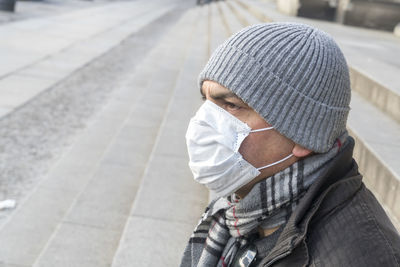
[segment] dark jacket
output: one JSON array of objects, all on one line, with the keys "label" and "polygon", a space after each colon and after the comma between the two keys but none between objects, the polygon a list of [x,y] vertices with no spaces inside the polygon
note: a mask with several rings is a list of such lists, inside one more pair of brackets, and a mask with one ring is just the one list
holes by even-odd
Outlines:
[{"label": "dark jacket", "polygon": [[382,208],[373,195],[365,186],[362,181],[362,177],[358,172],[358,166],[352,158],[352,151],[353,145],[349,145],[336,158],[323,177],[313,184],[302,199],[289,219],[276,244],[267,257],[261,262],[261,266],[341,266],[375,266],[379,267],[400,266],[400,237]]}]

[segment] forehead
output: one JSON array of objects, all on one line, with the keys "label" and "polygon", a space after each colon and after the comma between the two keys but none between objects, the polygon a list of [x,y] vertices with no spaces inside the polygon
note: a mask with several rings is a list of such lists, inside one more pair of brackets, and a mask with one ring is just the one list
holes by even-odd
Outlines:
[{"label": "forehead", "polygon": [[229,89],[223,86],[216,82],[205,80],[202,85],[201,92],[203,95],[212,94],[229,93],[234,94]]}]

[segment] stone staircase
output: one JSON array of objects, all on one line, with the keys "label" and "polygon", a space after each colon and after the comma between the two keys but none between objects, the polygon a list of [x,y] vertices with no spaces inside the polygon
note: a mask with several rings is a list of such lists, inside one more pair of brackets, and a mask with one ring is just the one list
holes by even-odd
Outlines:
[{"label": "stone staircase", "polygon": [[174,1],[170,0],[163,4],[156,0],[154,1],[128,1],[108,4],[91,8],[87,8],[58,16],[31,19],[0,25],[0,34],[2,38],[0,45],[0,57],[5,64],[0,64],[0,117],[5,116],[47,90],[87,64],[105,53],[129,36],[169,11],[174,7]]},{"label": "stone staircase", "polygon": [[[184,136],[190,119],[201,104],[201,99],[197,86],[197,77],[207,58],[206,50],[207,44],[207,29],[205,9],[200,7],[189,10],[173,31],[179,34],[171,34],[170,41],[177,45],[169,54],[174,56],[173,51],[183,51],[184,58],[177,70],[180,70],[169,96],[166,100],[167,105],[163,113],[163,118],[147,165],[143,175],[142,181],[133,205],[117,252],[112,265],[116,267],[129,266],[178,266],[189,237],[207,204],[207,190],[193,181],[191,173],[187,165],[187,156],[185,140]],[[160,84],[164,87],[164,81],[160,80]]]},{"label": "stone staircase", "polygon": [[[162,39],[155,45],[129,77],[111,94],[106,105],[87,128],[49,171],[47,175],[18,207],[0,229],[0,266],[177,266],[186,243],[207,202],[207,190],[192,180],[188,167],[184,135],[189,120],[202,102],[196,86],[197,76],[207,58],[207,18],[205,8],[190,7],[177,22],[164,33]],[[147,20],[138,30],[147,24],[164,23],[156,17],[169,15],[166,11],[178,7],[175,3],[155,9]],[[41,95],[31,97],[26,101],[33,101]],[[76,66],[73,71],[78,71],[81,66]],[[116,27],[117,32],[123,31],[120,27]],[[140,5],[149,5],[143,0]],[[92,43],[85,47],[90,50]]]},{"label": "stone staircase", "polygon": [[[158,43],[152,46],[137,66],[110,96],[106,105],[87,128],[49,171],[46,177],[18,207],[0,229],[0,267],[55,266],[59,267],[68,266],[178,266],[187,240],[207,203],[208,191],[193,181],[188,167],[184,135],[190,118],[201,104],[201,99],[197,86],[197,76],[211,53],[227,37],[244,26],[265,21],[295,20],[313,24],[331,33],[338,41],[348,58],[352,73],[353,90],[352,109],[348,127],[357,142],[355,154],[366,182],[386,208],[397,226],[400,213],[399,165],[396,160],[396,152],[400,150],[398,105],[378,104],[398,98],[398,78],[395,74],[385,81],[386,73],[394,73],[396,66],[378,57],[379,51],[373,47],[382,45],[396,53],[398,43],[387,34],[303,19],[286,17],[276,12],[272,1],[248,0],[228,0],[195,7],[188,7],[180,18],[164,32]],[[115,8],[123,2],[122,14],[132,12],[134,3],[157,11],[148,13],[153,19],[143,16],[140,23],[136,20],[115,26],[113,31],[103,31],[103,45],[89,38],[83,46],[77,45],[89,53],[85,63],[69,54],[60,56],[68,47],[46,55],[38,54],[27,63],[16,65],[14,71],[3,71],[4,78],[24,72],[40,75],[49,66],[41,62],[52,59],[58,66],[69,65],[49,73],[48,81],[58,82],[71,72],[76,71],[98,54],[89,56],[92,47],[102,46],[97,53],[103,53],[126,38],[133,29],[139,31],[145,26],[163,22],[156,18],[165,16],[180,3],[172,1],[168,5],[147,1],[115,2]],[[45,84],[35,93],[4,109],[4,114],[8,114],[27,101],[35,101],[49,86]],[[373,64],[362,65],[365,58],[369,61],[388,67],[388,71],[374,71]],[[363,50],[354,48],[360,37],[370,41]],[[73,67],[64,61],[70,56]],[[116,10],[113,16],[118,17]]]}]

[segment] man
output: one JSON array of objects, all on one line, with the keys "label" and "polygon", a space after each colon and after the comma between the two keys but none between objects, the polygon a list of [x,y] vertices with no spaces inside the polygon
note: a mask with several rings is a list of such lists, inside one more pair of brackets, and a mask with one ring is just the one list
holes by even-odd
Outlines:
[{"label": "man", "polygon": [[369,190],[365,188],[352,156],[354,141],[347,133],[346,124],[350,99],[350,84],[347,64],[338,46],[328,34],[303,24],[285,23],[269,23],[248,27],[232,36],[216,50],[200,75],[200,88],[205,102],[190,122],[186,136],[190,161],[189,165],[197,181],[207,186],[216,197],[207,208],[189,241],[180,266],[400,266],[400,238],[384,211]]}]

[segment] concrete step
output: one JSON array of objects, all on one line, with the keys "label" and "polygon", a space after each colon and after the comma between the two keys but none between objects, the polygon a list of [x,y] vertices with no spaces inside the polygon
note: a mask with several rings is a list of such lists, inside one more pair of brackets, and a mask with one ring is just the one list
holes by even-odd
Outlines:
[{"label": "concrete step", "polygon": [[[148,167],[148,161],[156,141],[160,126],[163,122],[172,91],[175,86],[177,76],[180,72],[185,55],[179,51],[184,51],[188,43],[185,39],[189,34],[192,16],[186,14],[166,35],[166,36],[143,63],[137,76],[140,80],[135,79],[127,85],[116,98],[123,103],[115,103],[116,110],[123,106],[133,106],[125,123],[104,155],[98,167],[99,176],[95,173],[85,188],[76,199],[33,266],[110,266],[122,234],[123,229],[140,183],[143,183],[143,174]],[[148,82],[147,87],[137,82],[142,80],[144,76]],[[146,75],[142,75],[141,70],[151,75]],[[173,218],[177,214],[168,214]],[[117,167],[116,172],[113,167]]]},{"label": "concrete step", "polygon": [[[357,68],[363,68],[362,57],[360,53],[356,55],[349,53],[350,50],[343,49],[346,57],[350,57],[349,63],[352,74],[352,83],[353,93],[351,106],[352,110],[349,117],[348,124],[349,133],[354,136],[356,140],[356,146],[354,156],[358,162],[361,170],[365,177],[366,184],[372,190],[386,210],[397,228],[400,229],[400,210],[398,204],[400,200],[400,170],[399,165],[396,160],[396,156],[400,151],[399,141],[400,131],[400,126],[398,121],[386,111],[397,104],[396,96],[393,96],[393,103],[383,96],[380,91],[380,87],[376,87],[377,82],[373,81],[361,72],[355,73],[355,68],[352,64],[357,58],[358,62]],[[326,25],[330,23],[312,21],[305,19],[296,20],[289,17],[282,18],[282,15],[276,15],[270,5],[268,10],[260,1],[246,1],[236,0],[220,4],[229,6],[231,10],[224,8],[222,14],[225,18],[230,28],[235,32],[248,25],[242,23],[246,22],[254,24],[254,20],[249,20],[249,14],[257,18],[271,18],[275,20],[296,21],[310,24],[332,33]],[[336,38],[341,33],[336,29],[332,35]],[[392,81],[399,78],[392,73]],[[368,32],[361,31],[365,39]],[[377,102],[386,107],[387,109],[380,108]],[[241,27],[237,25],[238,20],[242,22]],[[351,31],[357,32],[358,29],[351,28]],[[267,14],[262,17],[259,12]],[[236,14],[236,18],[232,18],[232,14]],[[400,107],[400,101],[395,108]],[[346,29],[346,26],[337,25]],[[391,91],[387,88],[381,90]],[[341,47],[346,46],[342,42]],[[367,88],[375,88],[372,91]],[[386,64],[381,61],[381,65]],[[391,67],[392,70],[396,68]]]},{"label": "concrete step", "polygon": [[[261,8],[261,9],[257,6],[257,2],[255,5],[250,5],[246,2],[242,1],[230,1],[231,5],[233,3],[235,3],[241,7],[245,10],[250,13],[250,15],[254,16],[258,21],[263,23],[268,22],[272,22],[273,20],[264,12],[264,8]],[[265,2],[269,3],[271,1],[267,0]],[[245,15],[246,17],[249,15]]]},{"label": "concrete step", "polygon": [[209,48],[208,55],[211,56],[211,54],[225,39],[229,37],[229,34],[230,30],[228,25],[226,21],[222,15],[221,17],[221,10],[218,4],[216,3],[212,3],[208,5],[208,21],[209,43]]},{"label": "concrete step", "polygon": [[20,106],[28,102],[42,92],[50,88],[91,61],[110,50],[127,37],[164,14],[177,4],[171,1],[161,4],[156,1],[149,2],[145,1],[134,1],[132,2],[117,2],[72,12],[55,17],[47,18],[38,18],[0,25],[0,34],[4,39],[0,45],[0,56],[5,64],[0,65],[0,118],[7,115]]},{"label": "concrete step", "polygon": [[[181,7],[172,10],[128,37],[120,44],[102,56],[91,62],[56,85],[6,117],[0,120],[1,135],[0,154],[1,161],[0,190],[0,199],[11,198],[16,199],[19,204],[46,174],[49,169],[69,146],[73,144],[74,138],[87,127],[95,114],[99,112],[108,100],[108,95],[113,91],[123,85],[123,82],[131,77],[135,70],[141,66],[142,61],[156,45],[164,35],[167,29],[177,21],[185,8]],[[14,210],[3,210],[0,214],[0,227],[9,215]]]},{"label": "concrete step", "polygon": [[238,17],[235,14],[227,3],[228,2],[222,1],[224,2],[217,2],[218,7],[223,21],[227,25],[226,28],[229,32],[228,33],[229,36],[241,29],[243,26],[244,20],[242,20]]},{"label": "concrete step", "polygon": [[400,152],[400,125],[362,97],[356,92],[352,92],[351,109],[348,121],[348,128],[351,136],[355,138],[356,144],[354,153],[354,157],[359,165],[361,172],[364,176],[364,181],[368,188],[372,190],[379,201],[383,206],[400,233],[400,165],[397,156]]},{"label": "concrete step", "polygon": [[[227,1],[226,3],[231,10],[240,21],[242,25],[251,25],[258,24],[262,22],[267,22],[266,18],[262,17],[259,13],[256,17],[254,13],[252,13],[248,12],[247,8],[240,3],[242,2],[232,1]],[[254,11],[257,12],[257,10]]]},{"label": "concrete step", "polygon": [[176,32],[180,33],[181,24],[170,31],[157,48],[153,50],[132,77],[126,81],[124,86],[115,92],[109,103],[88,129],[50,171],[47,177],[18,208],[10,219],[0,230],[0,265],[34,266],[110,266],[115,251],[142,175],[151,151],[166,108],[168,99],[181,67],[183,55],[175,52],[181,50],[172,36]]},{"label": "concrete step", "polygon": [[116,255],[113,262],[112,267],[131,266],[178,266],[184,249],[197,222],[207,203],[207,189],[193,181],[192,176],[187,164],[188,161],[184,136],[190,119],[201,104],[201,98],[197,86],[197,77],[207,58],[207,38],[207,19],[208,8],[204,6],[195,8],[187,15],[193,20],[181,29],[191,31],[184,40],[178,37],[177,41],[190,44],[185,52],[186,58],[173,91],[150,158],[128,220]]}]

